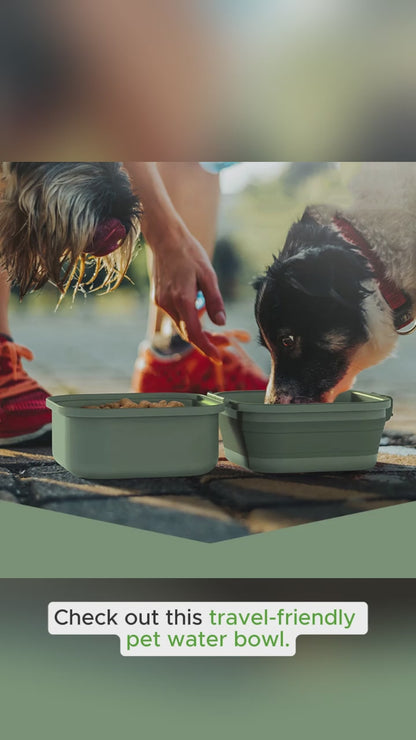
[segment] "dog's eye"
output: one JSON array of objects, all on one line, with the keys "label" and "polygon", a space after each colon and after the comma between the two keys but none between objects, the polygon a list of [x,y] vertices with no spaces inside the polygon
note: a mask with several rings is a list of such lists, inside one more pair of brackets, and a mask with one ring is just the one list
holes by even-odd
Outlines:
[{"label": "dog's eye", "polygon": [[295,340],[293,335],[288,335],[281,338],[281,342],[284,347],[289,349],[294,347],[295,341]]}]

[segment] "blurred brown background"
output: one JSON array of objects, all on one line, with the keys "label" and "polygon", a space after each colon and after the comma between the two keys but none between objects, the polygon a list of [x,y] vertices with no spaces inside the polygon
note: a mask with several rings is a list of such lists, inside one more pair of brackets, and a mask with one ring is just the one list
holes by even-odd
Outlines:
[{"label": "blurred brown background", "polygon": [[188,0],[74,0],[70,3],[54,3],[50,0],[3,0],[0,30],[0,89],[1,101],[0,136],[4,159],[79,159],[220,160],[224,159],[343,160],[403,160],[416,158],[414,133],[416,118],[414,60],[415,48],[416,7],[408,0],[366,0]]}]

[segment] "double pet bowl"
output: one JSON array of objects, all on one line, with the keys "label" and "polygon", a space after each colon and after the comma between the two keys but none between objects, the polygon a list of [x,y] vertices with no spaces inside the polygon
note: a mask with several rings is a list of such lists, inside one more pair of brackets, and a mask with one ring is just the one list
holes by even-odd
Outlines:
[{"label": "double pet bowl", "polygon": [[57,396],[47,399],[47,405],[52,411],[52,452],[57,462],[76,476],[97,479],[202,475],[213,469],[218,461],[218,422],[221,429],[226,456],[230,461],[253,471],[263,473],[291,473],[360,470],[369,469],[375,465],[383,427],[392,415],[392,399],[387,396],[351,391],[339,395],[334,404],[264,405],[264,391],[234,391],[208,395],[190,394],[127,394],[134,401],[149,400],[153,402],[164,399],[183,402],[184,407],[93,409],[84,407],[120,400],[123,394]]}]

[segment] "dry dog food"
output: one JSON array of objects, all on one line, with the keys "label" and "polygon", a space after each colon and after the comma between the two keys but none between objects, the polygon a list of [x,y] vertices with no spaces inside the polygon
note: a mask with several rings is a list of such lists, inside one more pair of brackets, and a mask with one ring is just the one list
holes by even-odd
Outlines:
[{"label": "dry dog food", "polygon": [[128,398],[122,398],[121,400],[106,404],[85,406],[84,408],[93,409],[108,409],[131,408],[163,408],[184,407],[183,403],[176,401],[169,401],[163,400],[156,402],[152,402],[144,400],[137,403]]}]

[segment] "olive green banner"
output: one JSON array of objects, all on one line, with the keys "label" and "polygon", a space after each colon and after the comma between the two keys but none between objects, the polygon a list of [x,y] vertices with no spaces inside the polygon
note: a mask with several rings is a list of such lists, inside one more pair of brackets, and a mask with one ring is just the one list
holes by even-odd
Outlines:
[{"label": "olive green banner", "polygon": [[[306,582],[191,582],[89,581],[8,580],[0,583],[0,694],[2,737],[8,740],[42,740],[168,738],[175,740],[223,738],[327,738],[339,740],[368,738],[382,740],[412,737],[414,718],[414,681],[416,662],[414,627],[416,612],[414,596],[415,582],[404,581]],[[369,630],[367,635],[307,636],[299,638],[295,657],[189,658],[121,658],[118,637],[49,635],[47,631],[47,602],[64,598],[76,599],[199,598],[240,598],[244,590],[244,598],[295,597],[366,599],[369,607]]]},{"label": "olive green banner", "polygon": [[86,578],[211,578],[302,578],[345,578],[416,577],[415,539],[416,523],[416,503],[409,503],[248,537],[208,544],[44,510],[0,501],[0,578]]}]

